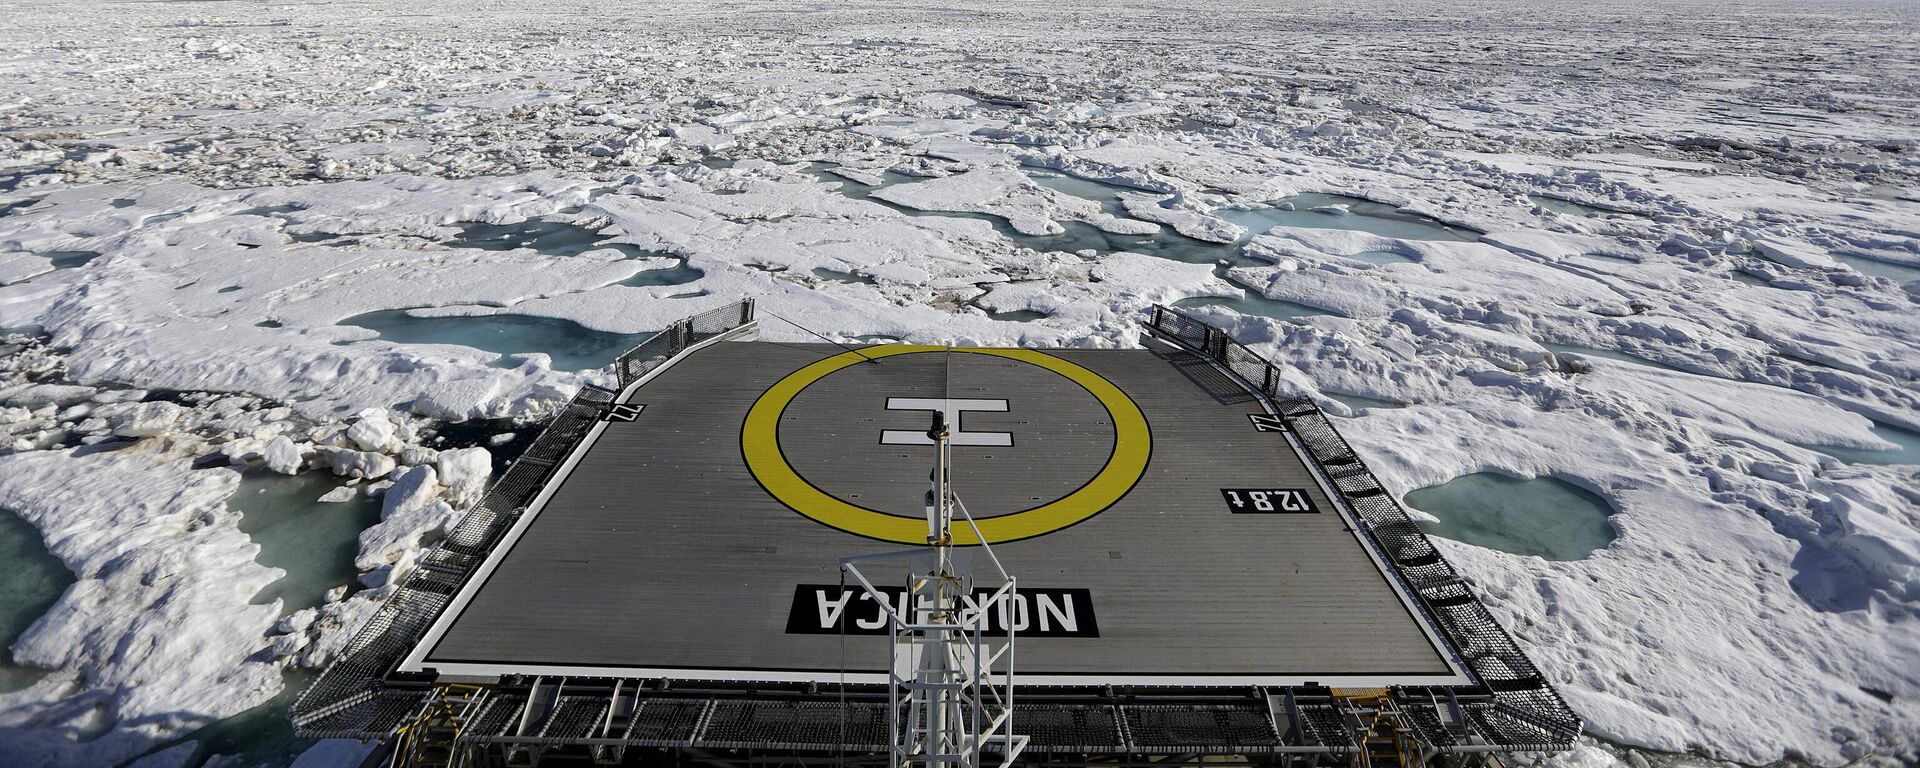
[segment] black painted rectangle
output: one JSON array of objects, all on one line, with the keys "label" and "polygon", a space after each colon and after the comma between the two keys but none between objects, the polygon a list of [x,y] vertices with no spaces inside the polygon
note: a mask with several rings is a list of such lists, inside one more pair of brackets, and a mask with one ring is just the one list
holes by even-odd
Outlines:
[{"label": "black painted rectangle", "polygon": [[[1057,637],[1098,638],[1099,633],[1089,590],[1084,588],[1020,588],[990,615],[984,635],[1005,637],[1010,623],[1019,637]],[[802,584],[796,585],[786,629],[787,634],[888,635],[886,610],[861,586]],[[896,614],[906,611],[906,591],[903,587],[881,586]],[[992,590],[978,589],[971,598],[962,598],[962,610],[972,610],[992,596]]]},{"label": "black painted rectangle", "polygon": [[1230,512],[1238,514],[1316,514],[1320,512],[1307,490],[1298,488],[1265,488],[1247,489],[1241,488],[1227,489],[1221,490]]}]

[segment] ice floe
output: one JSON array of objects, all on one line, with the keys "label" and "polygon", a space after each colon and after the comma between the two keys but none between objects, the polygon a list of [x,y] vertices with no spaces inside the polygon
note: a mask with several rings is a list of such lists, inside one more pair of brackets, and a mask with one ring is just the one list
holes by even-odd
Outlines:
[{"label": "ice floe", "polygon": [[[1606,500],[1618,538],[1580,559],[1553,562],[1445,540],[1441,544],[1605,741],[1752,763],[1920,757],[1920,482],[1915,465],[1856,460],[1895,428],[1920,430],[1920,187],[1910,13],[1860,4],[1773,6],[1438,4],[1090,12],[1073,5],[1003,5],[975,17],[904,5],[882,14],[752,3],[642,14],[485,8],[366,20],[345,6],[52,5],[11,8],[0,89],[0,504],[34,526],[80,579],[16,646],[15,657],[50,669],[40,684],[0,696],[0,745],[36,764],[198,760],[169,741],[279,691],[281,668],[324,664],[389,585],[479,493],[496,455],[429,439],[463,421],[522,434],[584,382],[607,383],[610,341],[568,358],[521,342],[590,333],[621,340],[742,297],[757,299],[765,338],[1100,346],[1135,344],[1139,312],[1153,302],[1186,305],[1279,362],[1288,392],[1324,403],[1396,493],[1482,472],[1566,482]],[[275,578],[221,502],[254,465],[276,474],[334,478],[325,498],[377,499],[384,517],[352,543],[358,582],[286,617],[248,600]],[[1597,768],[1640,756],[1589,744],[1552,764]],[[356,750],[326,743],[301,764],[345,764]],[[476,331],[536,329],[495,346]]]}]

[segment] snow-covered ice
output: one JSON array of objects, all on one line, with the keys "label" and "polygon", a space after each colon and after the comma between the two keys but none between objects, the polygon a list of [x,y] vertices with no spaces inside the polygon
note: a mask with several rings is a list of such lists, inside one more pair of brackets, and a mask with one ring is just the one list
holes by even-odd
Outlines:
[{"label": "snow-covered ice", "polygon": [[[521,7],[439,0],[400,16],[375,3],[145,4],[11,0],[0,34],[0,505],[31,523],[79,580],[13,648],[17,659],[52,670],[34,687],[0,695],[0,749],[26,766],[192,761],[174,740],[280,692],[280,667],[324,664],[383,591],[484,488],[492,453],[427,442],[448,421],[539,418],[606,370],[557,370],[552,356],[389,340],[349,319],[405,309],[415,317],[540,317],[610,334],[644,334],[700,310],[755,297],[768,339],[834,338],[1075,346],[1133,345],[1147,304],[1250,294],[1328,313],[1195,309],[1282,364],[1288,388],[1321,401],[1390,487],[1401,494],[1479,471],[1561,479],[1606,498],[1618,539],[1587,558],[1554,562],[1445,541],[1441,545],[1605,742],[1749,763],[1920,757],[1920,466],[1840,461],[1819,448],[1888,449],[1874,423],[1920,430],[1920,6],[1861,2],[1593,3],[968,3],[965,12],[895,3],[625,6],[589,0]],[[363,591],[288,616],[248,600],[274,578],[223,503],[239,476],[229,465],[338,475],[331,499],[382,494],[382,521],[358,540]],[[1600,767],[1640,756],[1589,745],[1552,763]],[[335,743],[301,764],[341,764],[357,751]],[[1353,397],[1405,405],[1352,410]]]},{"label": "snow-covered ice", "polygon": [[[260,631],[274,623],[274,607],[249,605],[248,599],[273,579],[271,571],[253,561],[253,544],[235,527],[236,517],[222,505],[238,477],[230,473],[190,473],[182,461],[137,448],[77,458],[46,450],[0,456],[0,503],[42,530],[50,550],[80,579],[12,648],[17,662],[58,671],[22,691],[0,695],[0,734],[13,758],[67,765],[112,764],[143,752],[154,739],[249,709],[280,689],[278,667],[255,655],[266,645]],[[97,738],[76,744],[68,734],[94,717],[113,725]]]}]

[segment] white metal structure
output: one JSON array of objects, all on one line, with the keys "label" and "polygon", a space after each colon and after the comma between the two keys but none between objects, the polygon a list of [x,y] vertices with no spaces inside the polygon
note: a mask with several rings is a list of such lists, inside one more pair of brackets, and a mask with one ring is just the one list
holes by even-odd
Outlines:
[{"label": "white metal structure", "polygon": [[[951,487],[949,469],[952,432],[943,409],[934,409],[933,425],[926,435],[937,448],[926,505],[929,547],[923,549],[841,558],[841,566],[879,606],[896,606],[894,598],[874,585],[861,571],[858,564],[892,560],[907,563],[906,610],[883,610],[889,617],[889,712],[892,767],[941,766],[976,768],[987,765],[986,752],[998,752],[1000,766],[1011,765],[1027,745],[1028,736],[1013,734],[1014,622],[1004,619],[1005,643],[987,643],[986,637],[996,615],[1007,616],[1016,593],[1016,580],[1005,571]],[[952,529],[955,510],[972,530],[1002,583],[988,595],[978,599],[966,557],[955,558]]]}]

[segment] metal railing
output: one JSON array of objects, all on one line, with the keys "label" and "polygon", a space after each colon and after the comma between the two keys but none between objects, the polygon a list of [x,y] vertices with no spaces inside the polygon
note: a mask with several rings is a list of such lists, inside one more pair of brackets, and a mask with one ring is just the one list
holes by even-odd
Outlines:
[{"label": "metal railing", "polygon": [[1280,371],[1265,359],[1234,340],[1225,332],[1185,313],[1160,305],[1155,305],[1147,325],[1153,331],[1178,341],[1218,362],[1262,395],[1270,399],[1277,398],[1277,390],[1280,380]]},{"label": "metal railing", "polygon": [[752,298],[716,308],[678,321],[621,355],[616,362],[620,388],[624,389],[666,360],[692,346],[717,336],[745,327],[755,319],[755,306]]},{"label": "metal railing", "polygon": [[[585,748],[610,756],[629,749],[733,749],[823,754],[884,755],[889,751],[889,727],[897,723],[885,699],[864,698],[837,703],[830,695],[811,699],[740,696],[647,696],[622,698],[601,693],[562,697],[542,708],[536,717],[527,718],[529,695],[517,693],[492,695],[485,708],[461,729],[457,745],[477,753],[496,753],[516,747]],[[1305,748],[1285,743],[1266,707],[1254,702],[1224,703],[1089,702],[1088,700],[1015,704],[1020,725],[1012,730],[1027,742],[1030,755],[1119,754],[1141,755],[1327,753],[1334,751],[1317,744]]]},{"label": "metal railing", "polygon": [[[586,384],[437,547],[427,553],[348,644],[345,650],[298,699],[291,711],[296,730],[315,735],[371,735],[389,731],[428,695],[426,688],[389,685],[389,677],[400,659],[416,644],[474,570],[621,393]],[[748,327],[754,317],[753,300],[745,300],[681,320],[615,359],[622,389],[699,342]]]},{"label": "metal railing", "polygon": [[1581,721],[1424,534],[1313,402],[1299,398],[1282,400],[1278,396],[1279,369],[1217,328],[1180,311],[1156,305],[1147,324],[1150,331],[1213,359],[1267,398],[1315,465],[1354,512],[1370,542],[1412,590],[1424,613],[1449,638],[1463,661],[1494,699],[1494,706],[1470,709],[1467,715],[1487,743],[1515,749],[1566,750],[1580,734]]}]

